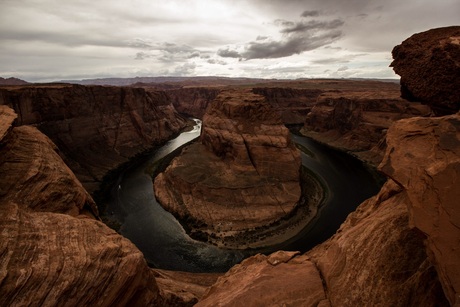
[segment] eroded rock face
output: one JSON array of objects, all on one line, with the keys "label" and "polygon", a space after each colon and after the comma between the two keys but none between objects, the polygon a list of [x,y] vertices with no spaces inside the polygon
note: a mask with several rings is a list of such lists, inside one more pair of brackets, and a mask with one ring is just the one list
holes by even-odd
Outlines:
[{"label": "eroded rock face", "polygon": [[409,195],[390,179],[382,189],[378,195],[362,203],[355,212],[351,214],[332,238],[303,255],[295,255],[295,253],[277,252],[269,256],[259,255],[249,258],[233,268],[223,276],[211,287],[197,306],[240,306],[244,301],[245,306],[258,306],[282,304],[300,306],[449,306],[435,272],[424,250],[423,236],[409,227],[406,204]]},{"label": "eroded rock face", "polygon": [[178,112],[182,113],[187,114],[196,118],[202,119],[206,111],[208,104],[214,100],[217,96],[221,90],[220,88],[206,87],[192,87],[188,88],[175,89],[166,91],[167,96],[169,97],[175,108]]},{"label": "eroded rock face", "polygon": [[88,191],[94,191],[106,173],[135,155],[166,140],[185,126],[185,121],[179,116],[163,92],[147,92],[143,89],[95,86],[65,85],[36,85],[20,87],[9,87],[0,89],[0,104],[10,105],[18,113],[18,125],[35,125],[51,139],[59,148],[67,164],[71,168]]},{"label": "eroded rock face", "polygon": [[381,162],[386,148],[385,139],[387,129],[397,120],[409,117],[430,115],[430,108],[419,103],[411,103],[399,98],[399,91],[389,85],[380,89],[377,86],[374,90],[370,88],[364,91],[356,92],[344,92],[340,91],[324,93],[320,95],[316,104],[306,118],[302,133],[319,141],[350,153],[367,162],[376,166]]},{"label": "eroded rock face", "polygon": [[456,113],[460,108],[460,26],[453,26],[451,27],[439,28],[416,34],[405,40],[402,44],[395,47],[392,52],[394,60],[391,65],[396,73],[401,76],[401,87],[402,97],[412,101],[422,101],[429,105],[437,115],[443,115]]},{"label": "eroded rock face", "polygon": [[320,275],[315,266],[306,255],[299,255],[295,252],[286,252],[280,251],[269,256],[259,255],[250,258],[235,266],[223,276],[209,289],[200,302],[196,305],[201,307],[208,306],[249,306],[329,306],[323,286]]},{"label": "eroded rock face", "polygon": [[66,215],[46,212],[26,212],[14,203],[0,203],[0,226],[2,230],[0,245],[0,252],[3,256],[0,266],[0,305],[5,306],[25,306],[41,304],[50,306],[63,304],[77,306],[89,305],[100,306],[123,305],[131,304],[144,306],[158,304],[159,296],[153,273],[148,268],[142,254],[129,240],[125,239],[100,222],[87,218],[77,218]]},{"label": "eroded rock face", "polygon": [[15,127],[1,142],[0,171],[0,203],[5,203],[10,201],[18,203],[34,211],[41,211],[63,213],[76,216],[85,211],[97,217],[99,212],[93,200],[75,176],[58,155],[56,146],[36,128],[28,126]]},{"label": "eroded rock face", "polygon": [[26,126],[4,129],[12,123],[12,110],[5,106],[0,106],[0,134],[4,135],[0,142],[0,255],[0,306],[60,305],[85,306],[139,305],[143,306],[163,304],[153,273],[148,267],[142,253],[129,241],[92,217],[97,214],[94,202],[56,152],[56,146],[44,135],[35,128]]},{"label": "eroded rock face", "polygon": [[380,167],[383,172],[395,180],[407,191],[411,225],[421,231],[426,237],[427,251],[436,267],[446,295],[452,305],[460,304],[460,253],[459,249],[460,237],[460,212],[459,208],[460,188],[460,114],[437,118],[416,118],[399,121],[389,129],[387,137],[388,149],[385,158]]},{"label": "eroded rock face", "polygon": [[299,172],[300,164],[300,154],[289,139],[289,130],[283,126],[279,117],[268,104],[264,102],[263,98],[248,91],[223,91],[209,107],[203,121],[201,141],[185,148],[179,157],[175,158],[169,167],[155,179],[155,195],[163,206],[183,219],[190,218],[203,226],[203,231],[220,235],[229,235],[259,226],[265,226],[290,213],[294,208],[300,197]]}]

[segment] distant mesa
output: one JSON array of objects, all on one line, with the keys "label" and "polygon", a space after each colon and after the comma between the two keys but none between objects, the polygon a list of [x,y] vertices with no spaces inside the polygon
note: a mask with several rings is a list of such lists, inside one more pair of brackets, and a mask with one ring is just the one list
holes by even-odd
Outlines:
[{"label": "distant mesa", "polygon": [[8,78],[4,78],[0,77],[0,85],[24,85],[29,84],[29,82],[16,78],[12,77]]}]

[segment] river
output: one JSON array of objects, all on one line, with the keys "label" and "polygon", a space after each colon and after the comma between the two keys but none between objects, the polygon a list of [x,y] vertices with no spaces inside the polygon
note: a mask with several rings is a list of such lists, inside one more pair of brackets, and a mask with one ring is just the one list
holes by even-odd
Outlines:
[{"label": "river", "polygon": [[201,122],[197,120],[193,130],[183,133],[163,146],[144,162],[128,169],[121,174],[113,187],[104,215],[121,223],[120,233],[134,243],[143,253],[148,263],[157,268],[195,272],[222,272],[249,256],[257,252],[269,253],[280,249],[305,251],[334,234],[349,213],[355,209],[363,200],[377,193],[379,188],[374,178],[359,160],[343,153],[331,149],[299,135],[292,135],[293,140],[308,150],[302,151],[302,164],[315,173],[323,183],[328,191],[326,198],[321,206],[317,215],[299,234],[280,244],[259,250],[244,251],[220,249],[212,245],[191,239],[177,220],[157,203],[154,196],[152,180],[147,171],[158,161],[181,146],[197,138],[201,130]]}]

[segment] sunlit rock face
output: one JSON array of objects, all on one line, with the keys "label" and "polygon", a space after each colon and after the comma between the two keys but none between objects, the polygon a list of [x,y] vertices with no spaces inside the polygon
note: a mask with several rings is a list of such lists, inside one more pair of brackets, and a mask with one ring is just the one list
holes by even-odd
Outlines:
[{"label": "sunlit rock face", "polygon": [[158,288],[155,281],[153,272],[149,269],[141,252],[128,240],[124,238],[95,218],[98,214],[94,201],[57,153],[57,147],[37,129],[26,125],[14,128],[13,123],[16,116],[11,108],[0,104],[0,254],[2,255],[0,265],[0,306],[60,305],[64,304],[76,306],[91,305],[98,306],[123,305],[155,305],[161,302]]},{"label": "sunlit rock face", "polygon": [[452,304],[460,302],[460,253],[458,249],[460,240],[460,212],[459,208],[460,192],[460,119],[459,114],[437,118],[416,118],[399,121],[388,132],[387,141],[389,149],[381,166],[382,171],[396,181],[407,191],[408,197],[406,203],[409,209],[411,226],[421,231],[426,237],[427,251],[438,272],[446,294]]},{"label": "sunlit rock face", "polygon": [[5,87],[0,89],[0,104],[9,105],[18,113],[17,125],[35,125],[53,141],[59,148],[67,165],[71,168],[87,190],[91,192],[97,189],[100,182],[107,172],[126,162],[135,155],[157,144],[165,141],[174,134],[180,131],[185,125],[184,119],[179,116],[166,96],[164,92],[152,91],[148,92],[143,89],[134,88],[69,85],[36,85],[13,87]]},{"label": "sunlit rock face", "polygon": [[391,65],[396,73],[401,76],[401,87],[402,97],[412,101],[421,101],[429,105],[437,115],[453,114],[460,109],[460,89],[459,85],[460,67],[460,26],[453,26],[451,27],[439,28],[416,34],[407,39],[399,45],[394,48],[392,52],[394,60]]},{"label": "sunlit rock face", "polygon": [[266,226],[288,214],[293,210],[300,197],[299,172],[301,162],[299,152],[290,140],[288,129],[284,127],[279,116],[270,105],[265,102],[264,98],[247,90],[231,90],[222,92],[209,106],[203,120],[202,135],[200,141],[185,148],[179,156],[175,158],[167,169],[155,179],[155,193],[157,198],[164,207],[181,218],[194,220],[205,232],[228,235],[260,226]]}]

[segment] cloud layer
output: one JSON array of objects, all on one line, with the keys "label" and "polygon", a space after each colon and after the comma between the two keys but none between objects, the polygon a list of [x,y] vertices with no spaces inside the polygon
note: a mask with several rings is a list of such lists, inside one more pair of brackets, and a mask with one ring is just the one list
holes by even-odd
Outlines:
[{"label": "cloud layer", "polygon": [[338,0],[180,0],[161,1],[141,0],[122,1],[58,0],[2,0],[0,15],[0,77],[14,76],[30,81],[48,81],[79,78],[175,75],[211,75],[265,78],[343,77],[396,77],[389,67],[391,48],[412,34],[432,28],[459,23],[460,7],[457,0],[409,0],[405,1],[389,0],[381,3],[365,0],[342,1]]}]

